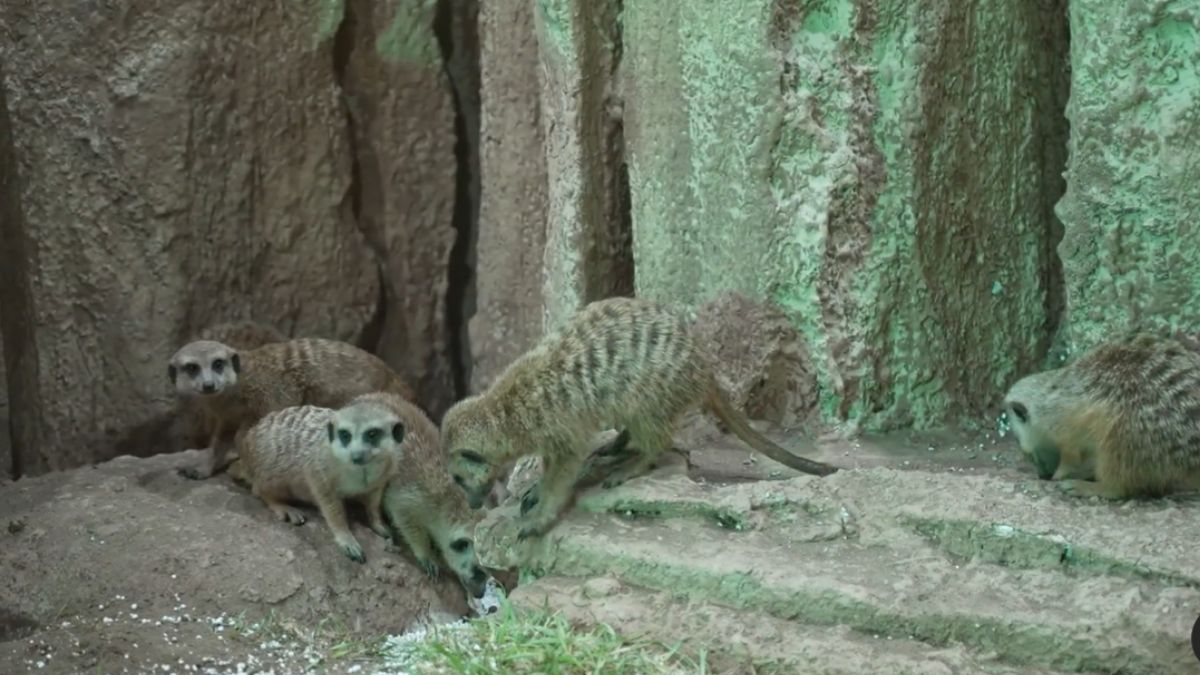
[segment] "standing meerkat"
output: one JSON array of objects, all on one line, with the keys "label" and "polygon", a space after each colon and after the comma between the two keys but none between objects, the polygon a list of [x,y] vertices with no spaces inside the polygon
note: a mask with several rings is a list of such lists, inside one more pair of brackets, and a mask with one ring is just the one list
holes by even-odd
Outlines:
[{"label": "standing meerkat", "polygon": [[608,427],[629,431],[629,452],[639,455],[612,473],[602,484],[610,488],[647,471],[662,452],[670,447],[677,424],[684,413],[701,402],[749,446],[776,461],[808,474],[829,475],[836,467],[795,456],[754,430],[742,413],[733,408],[714,377],[709,362],[689,332],[687,322],[665,307],[643,300],[618,296],[588,304],[566,325],[509,365],[487,392],[463,399],[446,412],[442,422],[442,439],[453,480],[466,492],[471,508],[479,508],[501,467],[516,457],[537,452],[543,459],[543,478],[523,499],[521,539],[545,533],[568,501],[595,433]]},{"label": "standing meerkat", "polygon": [[485,594],[488,575],[478,563],[474,546],[474,529],[483,514],[470,509],[462,492],[451,481],[440,446],[438,428],[420,408],[394,394],[378,392],[356,397],[350,405],[387,410],[402,421],[406,429],[403,446],[403,468],[390,479],[383,496],[383,513],[412,553],[419,566],[433,579],[439,576],[438,556],[447,565],[471,597],[480,598]]},{"label": "standing meerkat", "polygon": [[1026,376],[1014,384],[1005,396],[1005,410],[1022,452],[1034,463],[1039,478],[1064,481],[1064,488],[1077,494],[1119,499],[1135,496],[1161,496],[1178,491],[1200,489],[1200,355],[1178,340],[1139,331],[1102,343],[1066,366]]},{"label": "standing meerkat", "polygon": [[[272,326],[251,321],[234,321],[212,325],[199,332],[193,339],[219,342],[230,346],[240,351],[248,351],[267,344],[287,341],[288,337]],[[200,447],[210,441],[216,421],[209,416],[198,396],[188,396],[182,400],[182,409],[188,442],[194,447]]]},{"label": "standing meerkat", "polygon": [[244,475],[252,490],[280,520],[301,526],[306,520],[304,513],[288,503],[298,501],[316,505],[333,533],[336,543],[346,556],[359,563],[365,563],[363,549],[351,532],[345,513],[343,499],[357,499],[365,505],[370,527],[379,536],[390,539],[391,534],[382,517],[381,504],[388,481],[399,469],[407,427],[399,415],[387,407],[368,403],[353,403],[337,410],[308,405],[289,407],[269,413],[252,426],[237,433],[237,444]]},{"label": "standing meerkat", "polygon": [[378,357],[345,342],[303,337],[242,352],[224,343],[204,340],[188,343],[170,358],[168,373],[177,393],[184,398],[196,397],[214,423],[210,447],[210,460],[205,467],[180,469],[181,475],[194,479],[205,479],[224,468],[237,431],[255,422],[267,413],[291,406],[308,405],[337,409],[357,395],[374,391],[390,391],[414,401],[415,396],[408,384]]}]

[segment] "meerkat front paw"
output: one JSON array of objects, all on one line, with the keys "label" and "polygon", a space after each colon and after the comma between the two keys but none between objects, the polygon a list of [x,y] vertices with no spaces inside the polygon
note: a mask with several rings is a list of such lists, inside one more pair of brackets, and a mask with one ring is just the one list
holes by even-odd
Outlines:
[{"label": "meerkat front paw", "polygon": [[436,581],[440,575],[440,566],[432,559],[419,556],[416,556],[416,561],[418,565],[427,576]]},{"label": "meerkat front paw", "polygon": [[363,550],[360,544],[352,538],[338,541],[338,546],[345,555],[352,560],[361,564],[366,563],[366,558]]},{"label": "meerkat front paw", "polygon": [[1061,491],[1071,496],[1083,498],[1086,497],[1098,497],[1103,499],[1112,500],[1120,499],[1121,495],[1115,490],[1099,482],[1071,479],[1058,482]]},{"label": "meerkat front paw", "polygon": [[371,530],[380,537],[388,540],[389,544],[393,541],[393,531],[385,525],[381,523],[375,523],[370,526]]}]

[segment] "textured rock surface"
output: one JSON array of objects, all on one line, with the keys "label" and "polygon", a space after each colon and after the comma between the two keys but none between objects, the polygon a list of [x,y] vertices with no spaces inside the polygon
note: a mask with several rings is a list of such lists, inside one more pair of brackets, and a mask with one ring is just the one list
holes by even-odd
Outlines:
[{"label": "textured rock surface", "polygon": [[782,312],[775,308],[752,302],[740,294],[724,294],[698,309],[693,331],[712,357],[716,375],[729,394],[732,402],[752,419],[790,426],[806,421],[817,411],[818,393],[814,369],[803,337]]},{"label": "textured rock surface", "polygon": [[624,139],[615,79],[622,44],[618,18],[618,0],[552,0],[538,4],[535,20],[540,59],[542,120],[549,183],[544,283],[545,330],[554,330],[586,303],[608,296],[633,294],[632,232],[629,218],[627,174],[624,164]]},{"label": "textured rock surface", "polygon": [[[200,665],[216,638],[208,619],[241,620],[241,628],[272,613],[276,626],[314,637],[326,631],[343,631],[344,639],[403,632],[427,613],[466,614],[463,588],[449,578],[432,584],[407,553],[393,553],[351,510],[352,528],[368,559],[361,565],[343,556],[316,510],[310,508],[308,522],[299,527],[279,522],[258,499],[223,476],[202,483],[177,477],[176,468],[200,461],[197,452],[140,459],[123,457],[92,467],[24,479],[0,487],[0,569],[7,581],[0,589],[0,665],[5,673],[28,672],[25,648],[36,640],[54,648],[50,672],[151,672],[159,663]],[[266,640],[278,634],[251,639],[251,651]],[[274,672],[303,672],[295,663]],[[231,644],[237,638],[231,625],[225,635]],[[187,636],[189,625],[201,629],[198,636]]]},{"label": "textured rock surface", "polygon": [[492,0],[481,5],[479,15],[482,118],[480,152],[482,180],[475,260],[476,311],[469,323],[472,363],[472,391],[482,390],[514,358],[534,344],[543,331],[542,276],[545,249],[548,183],[542,133],[537,39],[533,31],[534,4],[520,0]]},{"label": "textured rock surface", "polygon": [[[824,479],[805,477],[727,486],[698,484],[685,477],[645,476],[614,490],[593,489],[580,495],[576,508],[541,542],[516,545],[515,505],[492,512],[477,531],[477,544],[486,565],[521,565],[532,599],[540,589],[601,576],[691,602],[692,609],[666,612],[674,618],[664,623],[629,613],[615,625],[669,632],[695,619],[697,641],[721,630],[711,617],[725,606],[746,614],[745,631],[758,636],[739,647],[736,633],[716,640],[719,646],[748,649],[752,655],[803,661],[814,644],[848,626],[864,643],[863,666],[872,652],[865,636],[895,641],[898,664],[933,654],[1003,672],[1024,672],[1025,668],[1080,672],[1189,673],[1196,669],[1188,638],[1200,604],[1200,579],[1194,563],[1194,542],[1200,531],[1196,501],[1164,501],[1113,505],[1065,497],[1050,483],[1001,477],[879,468],[840,472]],[[614,612],[620,593],[585,591],[563,605],[573,612]],[[785,631],[796,638],[796,649],[771,654],[769,631]],[[824,657],[847,673],[849,654],[840,649]]]},{"label": "textured rock surface", "polygon": [[162,363],[184,337],[215,321],[249,318],[268,322],[289,332],[361,342],[373,350],[382,337],[384,355],[436,405],[449,399],[444,301],[454,193],[453,116],[426,5],[411,3],[360,4],[364,19],[348,27],[340,3],[296,7],[274,4],[244,13],[228,3],[192,2],[168,6],[146,0],[125,0],[86,12],[66,12],[34,2],[8,2],[0,14],[0,51],[20,55],[21,68],[4,73],[23,182],[23,221],[15,235],[28,241],[27,255],[14,255],[14,283],[3,288],[10,384],[12,415],[22,421],[13,437],[26,474],[103,459],[124,449],[141,454],[173,448],[174,437],[156,432],[170,403]]},{"label": "textured rock surface", "polygon": [[935,425],[961,414],[981,414],[1015,376],[1040,363],[1057,313],[1054,202],[1060,192],[1066,127],[1061,112],[1065,88],[1065,3],[911,3],[898,0],[833,0],[814,4],[776,1],[671,3],[626,0],[623,13],[625,55],[622,77],[639,295],[698,305],[727,290],[780,305],[812,345],[825,415],[875,427]]},{"label": "textured rock surface", "polygon": [[[453,99],[433,30],[435,4],[408,0],[346,0],[346,17],[339,26],[334,46],[335,68],[350,117],[354,140],[351,156],[354,163],[351,208],[384,273],[385,290],[377,352],[414,383],[422,404],[437,416],[456,398],[451,367],[451,343],[446,303],[449,255],[456,235],[453,225],[456,173]],[[369,269],[366,258],[356,268]]]},{"label": "textured rock surface", "polygon": [[1067,109],[1071,125],[1069,187],[1058,207],[1066,232],[1059,250],[1063,263],[1069,311],[1063,346],[1078,354],[1115,331],[1132,326],[1169,327],[1194,333],[1200,326],[1200,223],[1196,219],[1200,198],[1195,188],[1198,151],[1195,141],[1200,108],[1200,10],[1194,3],[1170,2],[1111,4],[1098,0],[1074,0],[1070,3],[1072,94]]}]

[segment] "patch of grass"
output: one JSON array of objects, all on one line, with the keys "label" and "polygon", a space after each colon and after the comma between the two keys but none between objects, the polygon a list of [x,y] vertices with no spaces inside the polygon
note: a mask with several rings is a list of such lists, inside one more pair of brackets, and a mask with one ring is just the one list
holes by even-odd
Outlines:
[{"label": "patch of grass", "polygon": [[685,657],[675,649],[647,640],[630,640],[619,635],[611,627],[604,625],[583,629],[575,628],[560,614],[543,610],[518,612],[506,601],[502,601],[500,611],[490,618],[433,630],[421,639],[390,642],[385,647],[385,659],[390,665],[401,665],[407,672],[422,675],[448,673],[467,675],[492,675],[496,673],[635,673],[647,675],[704,674],[708,672],[706,654],[702,651],[696,660]]}]

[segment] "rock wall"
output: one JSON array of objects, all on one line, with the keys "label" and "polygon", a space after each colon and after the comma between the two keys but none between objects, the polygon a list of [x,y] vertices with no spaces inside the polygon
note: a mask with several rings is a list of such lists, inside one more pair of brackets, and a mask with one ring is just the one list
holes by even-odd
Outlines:
[{"label": "rock wall", "polygon": [[1064,94],[1064,3],[912,3],[892,1],[772,2],[662,4],[638,0],[626,3],[626,128],[631,178],[638,295],[697,304],[730,289],[781,306],[812,345],[825,415],[873,427],[936,426],[960,415],[984,413],[1012,377],[1036,364],[1050,339],[1056,293],[1053,251],[1059,232],[1053,214],[1066,129],[1058,102]]},{"label": "rock wall", "polygon": [[[129,445],[122,437],[164,415],[171,401],[162,363],[186,336],[215,321],[246,318],[273,323],[290,334],[333,337],[376,348],[414,384],[435,414],[452,399],[445,304],[456,175],[452,99],[433,31],[430,3],[407,0],[261,5],[252,12],[228,2],[122,0],[75,12],[24,0],[13,0],[0,9],[0,54],[20,63],[4,74],[22,183],[20,221],[5,221],[6,238],[28,245],[24,255],[7,246],[2,300],[16,453],[26,474],[108,458]],[[141,453],[170,449],[174,439],[150,434],[137,442]]]},{"label": "rock wall", "polygon": [[[5,67],[5,60],[0,53],[0,251],[16,253],[21,245],[20,238],[22,231],[20,201],[20,192],[7,97],[3,86]],[[10,326],[0,318],[0,482],[7,478],[15,476],[16,468],[10,424],[9,393],[7,371],[8,354],[4,349],[4,336]],[[0,266],[0,308],[12,301],[6,298],[5,288],[18,288],[17,280],[22,272],[14,255],[14,260],[6,260]],[[10,304],[9,313],[16,311]]]},{"label": "rock wall", "polygon": [[1135,326],[1164,327],[1194,333],[1200,329],[1200,230],[1196,220],[1200,199],[1195,187],[1198,156],[1195,128],[1200,116],[1200,11],[1194,3],[1167,2],[1112,5],[1098,0],[1074,0],[1070,3],[1072,83],[1067,112],[1071,125],[1068,189],[1058,208],[1066,232],[1059,250],[1063,262],[1069,313],[1061,343],[1067,356],[1092,346],[1115,331]]}]

